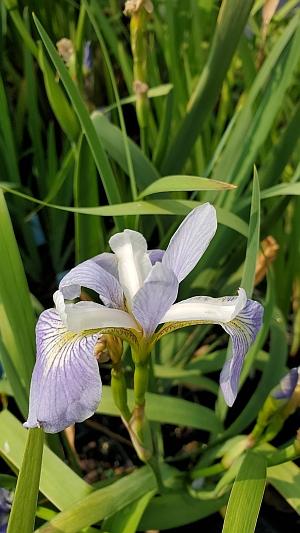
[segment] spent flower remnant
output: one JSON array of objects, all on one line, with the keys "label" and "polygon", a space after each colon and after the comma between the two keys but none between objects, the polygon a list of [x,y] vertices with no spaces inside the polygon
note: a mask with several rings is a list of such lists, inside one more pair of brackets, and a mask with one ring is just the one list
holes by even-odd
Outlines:
[{"label": "spent flower remnant", "polygon": [[[243,288],[238,289],[238,295],[215,298],[207,296],[197,296],[175,303],[180,282],[192,271],[207,248],[216,231],[217,223],[215,208],[208,203],[194,209],[183,221],[171,239],[166,250],[147,250],[147,242],[141,233],[127,229],[113,236],[109,242],[113,253],[103,253],[76,266],[60,282],[59,289],[54,295],[55,309],[46,310],[41,314],[36,328],[37,342],[37,359],[32,378],[29,413],[25,427],[43,427],[46,432],[57,432],[75,422],[82,421],[92,415],[100,401],[101,393],[101,381],[94,350],[101,335],[108,334],[125,339],[132,345],[136,360],[145,362],[154,343],[164,335],[178,328],[196,324],[219,324],[231,336],[233,348],[231,357],[225,364],[220,377],[220,383],[226,403],[231,406],[236,398],[239,378],[244,358],[262,324],[263,308],[258,302],[248,299]],[[102,303],[90,301],[78,301],[83,286],[97,293]]]}]

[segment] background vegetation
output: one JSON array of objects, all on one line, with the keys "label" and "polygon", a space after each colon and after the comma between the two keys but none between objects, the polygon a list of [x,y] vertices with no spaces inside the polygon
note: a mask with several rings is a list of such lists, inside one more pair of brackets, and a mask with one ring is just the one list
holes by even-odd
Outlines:
[{"label": "background vegetation", "polygon": [[[34,325],[41,310],[52,305],[51,297],[63,272],[83,260],[106,250],[110,235],[126,227],[141,230],[152,247],[164,247],[183,216],[200,203],[210,200],[217,208],[219,230],[201,262],[184,282],[180,296],[233,294],[240,285],[265,305],[265,324],[245,361],[238,401],[229,412],[220,394],[216,379],[226,357],[226,337],[214,328],[202,327],[176,332],[162,340],[153,353],[154,372],[146,408],[155,432],[162,475],[170,491],[157,495],[156,481],[147,466],[140,466],[128,476],[106,475],[94,485],[86,483],[64,436],[49,438],[44,455],[36,526],[45,531],[109,531],[113,533],[152,529],[172,529],[215,513],[226,504],[237,472],[238,491],[240,517],[249,509],[249,494],[256,494],[252,523],[242,526],[229,516],[223,531],[253,531],[266,481],[278,490],[293,509],[300,513],[300,469],[292,462],[267,468],[263,452],[245,456],[244,462],[231,460],[223,471],[204,470],[216,464],[249,433],[268,394],[290,367],[299,365],[300,321],[300,186],[299,141],[300,119],[299,81],[300,31],[298,2],[238,0],[154,0],[146,2],[138,18],[124,16],[119,0],[67,0],[50,2],[3,0],[1,4],[0,155],[0,357],[2,373],[0,388],[3,409],[0,415],[0,453],[6,464],[0,477],[0,485],[12,488],[22,460],[27,435],[20,422],[27,415],[30,378],[35,359]],[[170,449],[170,426],[193,428],[190,446]],[[108,380],[98,413],[116,416]],[[237,189],[226,190],[199,177],[235,184]],[[274,445],[283,445],[295,437],[295,426]],[[125,353],[129,386],[132,378],[129,355]],[[258,482],[249,479],[249,462]],[[271,444],[264,444],[266,452],[272,452]],[[258,175],[253,182],[254,164]]]}]

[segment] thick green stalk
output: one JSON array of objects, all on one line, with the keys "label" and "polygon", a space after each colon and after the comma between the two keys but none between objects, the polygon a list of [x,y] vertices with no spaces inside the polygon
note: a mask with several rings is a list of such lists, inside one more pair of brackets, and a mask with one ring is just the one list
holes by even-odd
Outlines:
[{"label": "thick green stalk", "polygon": [[143,406],[145,402],[145,394],[147,390],[148,386],[149,372],[149,365],[148,361],[146,362],[136,363],[135,367],[134,376],[134,392],[135,404],[139,406]]},{"label": "thick green stalk", "polygon": [[127,389],[126,382],[123,369],[121,365],[122,364],[118,364],[113,366],[111,373],[111,388],[113,397],[115,404],[118,408],[121,414],[123,419],[127,422],[129,422],[131,416],[127,401]]}]

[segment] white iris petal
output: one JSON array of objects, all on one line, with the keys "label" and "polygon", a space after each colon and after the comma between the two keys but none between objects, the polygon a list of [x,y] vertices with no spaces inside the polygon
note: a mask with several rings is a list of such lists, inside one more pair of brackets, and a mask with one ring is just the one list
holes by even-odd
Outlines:
[{"label": "white iris petal", "polygon": [[92,302],[87,302],[83,301],[76,304],[71,304],[67,305],[65,310],[67,318],[67,322],[68,330],[74,332],[79,332],[92,329],[97,329],[110,327],[117,328],[138,329],[137,324],[131,315],[121,310],[106,307],[102,305]]},{"label": "white iris petal", "polygon": [[111,248],[117,257],[118,261],[118,267],[119,279],[125,295],[128,307],[131,309],[134,296],[143,285],[144,281],[149,274],[152,268],[152,265],[147,253],[147,243],[143,235],[135,231],[129,230],[124,230],[124,232],[114,235],[109,242]]},{"label": "white iris petal", "polygon": [[213,298],[204,296],[194,297],[175,304],[171,307],[163,317],[159,323],[184,321],[201,320],[226,323],[234,319],[245,306],[247,301],[247,296],[244,289],[240,288],[237,297],[233,297]]}]

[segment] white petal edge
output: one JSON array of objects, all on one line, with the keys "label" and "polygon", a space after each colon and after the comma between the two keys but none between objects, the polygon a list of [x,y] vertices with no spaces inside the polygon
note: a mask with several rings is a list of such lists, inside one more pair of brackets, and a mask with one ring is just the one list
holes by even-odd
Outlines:
[{"label": "white petal edge", "polygon": [[131,316],[130,314],[124,311],[105,307],[106,306],[92,302],[83,301],[76,304],[65,304],[65,310],[68,329],[73,332],[78,332],[86,330],[106,328],[110,327],[132,329],[138,330],[139,328],[136,322]]},{"label": "white petal edge", "polygon": [[171,322],[178,322],[198,320],[202,320],[216,322],[228,322],[234,319],[245,306],[247,301],[247,296],[245,290],[241,288],[238,291],[238,296],[215,298],[204,296],[199,296],[184,300],[171,306],[171,307],[160,321],[160,323]]}]

